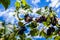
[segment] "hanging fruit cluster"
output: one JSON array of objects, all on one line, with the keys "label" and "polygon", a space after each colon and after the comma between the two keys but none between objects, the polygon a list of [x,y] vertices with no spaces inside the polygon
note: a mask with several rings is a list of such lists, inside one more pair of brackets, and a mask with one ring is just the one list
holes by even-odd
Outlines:
[{"label": "hanging fruit cluster", "polygon": [[[60,20],[59,21],[56,15],[58,15],[52,9],[51,7],[47,7],[48,6],[44,7],[45,10],[43,11],[43,8],[39,8],[36,12],[33,12],[33,9],[28,5],[25,0],[21,0],[20,2],[17,1],[17,2],[15,3],[16,10],[15,11],[17,15],[17,18],[18,18],[18,24],[17,27],[15,27],[15,24],[12,30],[12,32],[10,30],[9,33],[6,34],[6,30],[5,30],[6,28],[5,28],[5,22],[4,25],[3,25],[4,29],[0,29],[0,38],[6,39],[5,40],[32,40],[33,39],[27,36],[35,37],[34,36],[42,36],[42,37],[45,37],[47,39],[47,38],[51,38],[54,37],[55,40],[60,40],[60,25],[59,22]],[[21,19],[21,18],[19,18],[19,14],[25,14],[24,16],[24,18]],[[32,15],[33,13],[36,13],[36,15],[39,15],[39,17],[35,17],[35,14],[34,14],[34,16],[29,16]],[[29,29],[29,33],[26,34],[27,29],[28,30],[28,28],[31,28]],[[43,27],[40,24],[43,24]],[[17,39],[17,37],[20,37]],[[22,12],[21,11],[22,10]],[[29,13],[31,13],[29,14]],[[20,9],[21,9],[21,10]],[[20,11],[19,11],[20,10]],[[25,13],[26,13],[26,14]],[[12,25],[12,24],[11,24]],[[7,27],[8,28],[8,27]],[[42,29],[41,28],[42,28]],[[41,29],[41,30],[40,29]]]}]

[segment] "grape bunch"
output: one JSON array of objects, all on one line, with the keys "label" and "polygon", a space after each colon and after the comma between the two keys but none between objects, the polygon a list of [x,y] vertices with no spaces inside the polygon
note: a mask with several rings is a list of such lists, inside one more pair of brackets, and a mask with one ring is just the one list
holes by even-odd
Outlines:
[{"label": "grape bunch", "polygon": [[42,17],[36,18],[36,21],[41,23],[48,20],[47,19],[45,16],[40,16]]}]

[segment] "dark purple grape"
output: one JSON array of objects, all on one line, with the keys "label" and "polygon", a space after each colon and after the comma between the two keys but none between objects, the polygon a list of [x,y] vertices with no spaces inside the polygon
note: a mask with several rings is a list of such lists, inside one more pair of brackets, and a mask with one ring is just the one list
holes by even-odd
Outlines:
[{"label": "dark purple grape", "polygon": [[44,16],[41,16],[40,18],[40,22],[43,22],[47,20],[48,19]]},{"label": "dark purple grape", "polygon": [[55,28],[53,27],[48,28],[52,31],[50,32],[54,32],[55,30]]},{"label": "dark purple grape", "polygon": [[25,32],[24,31],[28,30],[24,27],[21,27],[21,28],[18,33],[18,34],[22,34],[21,35]]},{"label": "dark purple grape", "polygon": [[25,21],[27,22],[31,22],[32,21],[32,17],[28,16],[30,15],[25,15]]},{"label": "dark purple grape", "polygon": [[47,20],[48,19],[44,16],[40,16],[42,17],[36,18],[36,21],[41,23]]},{"label": "dark purple grape", "polygon": [[56,29],[52,27],[48,27],[50,28],[47,30],[47,35],[51,35],[55,30]]},{"label": "dark purple grape", "polygon": [[47,35],[51,35],[51,30],[49,28],[47,31]]},{"label": "dark purple grape", "polygon": [[38,18],[34,19],[38,22],[40,22],[40,18]]},{"label": "dark purple grape", "polygon": [[48,19],[44,16],[42,16],[44,22],[45,21]]}]

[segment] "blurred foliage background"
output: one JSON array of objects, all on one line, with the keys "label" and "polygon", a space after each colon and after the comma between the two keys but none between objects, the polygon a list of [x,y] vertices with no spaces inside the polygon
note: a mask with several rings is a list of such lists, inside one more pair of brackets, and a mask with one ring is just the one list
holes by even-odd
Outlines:
[{"label": "blurred foliage background", "polygon": [[[32,37],[36,37],[37,36],[41,37],[45,37],[46,39],[47,40],[50,38],[50,40],[53,38],[55,39],[53,40],[60,40],[60,24],[58,22],[60,21],[57,17],[56,15],[57,15],[55,11],[51,9],[53,8],[51,7],[45,6],[44,9],[45,11],[42,10],[42,8],[37,8],[39,9],[35,12],[33,10],[30,6],[31,5],[27,4],[26,0],[18,0],[20,1],[16,1],[15,4],[16,10],[14,12],[16,13],[12,16],[17,17],[18,23],[18,25],[14,25],[10,23],[6,24],[5,22],[1,22],[0,20],[0,40],[33,40]],[[2,4],[5,8],[6,10],[10,4],[10,0],[0,0],[0,4]],[[34,13],[38,14],[40,16],[34,19],[34,17],[30,16],[29,17],[29,12],[30,14]],[[24,18],[19,18],[19,16],[18,15],[22,13],[26,14],[25,15]],[[28,28],[30,28],[29,33],[26,33],[26,32]],[[44,26],[43,27],[39,25],[42,23]],[[24,20],[26,22],[21,22]],[[41,29],[39,29],[40,26]]]}]

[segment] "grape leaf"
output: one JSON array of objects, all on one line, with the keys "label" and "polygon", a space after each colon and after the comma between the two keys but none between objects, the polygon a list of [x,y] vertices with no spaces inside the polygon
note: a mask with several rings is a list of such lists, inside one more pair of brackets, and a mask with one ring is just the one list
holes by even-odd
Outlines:
[{"label": "grape leaf", "polygon": [[54,40],[60,40],[60,36],[56,36]]},{"label": "grape leaf", "polygon": [[37,23],[38,22],[34,21],[30,24],[29,23],[29,27],[32,28],[36,28],[37,27]]},{"label": "grape leaf", "polygon": [[6,10],[10,4],[10,0],[0,0],[0,2],[5,8]]},{"label": "grape leaf", "polygon": [[36,29],[32,29],[30,32],[31,36],[37,36],[38,34],[38,30]]},{"label": "grape leaf", "polygon": [[40,33],[40,36],[45,37],[46,37],[46,33],[42,30]]},{"label": "grape leaf", "polygon": [[24,6],[26,6],[27,2],[26,4],[26,0],[22,0],[23,7]]},{"label": "grape leaf", "polygon": [[24,27],[24,24],[22,22],[18,22],[18,25],[22,27]]},{"label": "grape leaf", "polygon": [[19,2],[15,2],[15,6],[18,7],[20,7],[20,3]]}]

